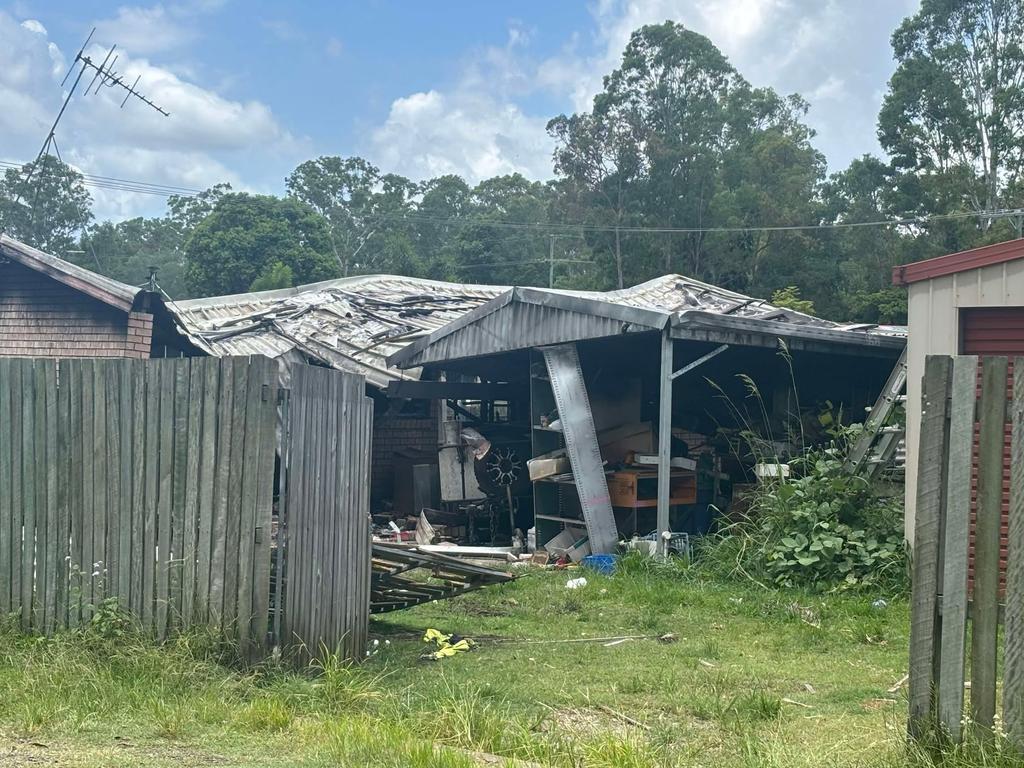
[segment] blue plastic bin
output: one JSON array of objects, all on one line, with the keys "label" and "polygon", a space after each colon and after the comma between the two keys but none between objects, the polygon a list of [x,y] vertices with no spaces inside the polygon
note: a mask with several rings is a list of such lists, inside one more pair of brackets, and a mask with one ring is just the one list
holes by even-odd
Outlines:
[{"label": "blue plastic bin", "polygon": [[594,554],[586,556],[582,560],[582,565],[587,568],[594,570],[602,574],[609,575],[614,572],[619,555],[607,554]]}]

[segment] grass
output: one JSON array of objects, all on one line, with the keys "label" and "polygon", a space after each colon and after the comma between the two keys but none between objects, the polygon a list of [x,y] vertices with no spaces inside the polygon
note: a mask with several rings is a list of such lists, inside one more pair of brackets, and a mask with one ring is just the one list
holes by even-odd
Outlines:
[{"label": "grass", "polygon": [[[191,765],[358,766],[456,768],[503,763],[595,767],[700,766],[872,766],[882,768],[926,763],[903,745],[905,699],[887,691],[905,673],[908,635],[906,602],[887,594],[888,608],[872,608],[872,596],[810,595],[799,592],[774,592],[708,581],[689,571],[663,572],[633,565],[612,578],[589,574],[584,590],[566,591],[566,573],[531,572],[512,584],[389,615],[371,623],[379,652],[356,668],[330,661],[303,674],[268,665],[243,672],[223,664],[224,649],[213,639],[189,634],[160,648],[132,635],[106,640],[94,634],[41,639],[0,631],[0,764],[83,766],[126,764],[149,766]],[[434,663],[419,662],[422,631],[429,626],[477,638],[479,649]],[[966,749],[946,757],[948,768],[1011,765],[1009,758]],[[652,636],[616,644],[564,641],[620,635]],[[670,632],[675,642],[656,640]]]}]

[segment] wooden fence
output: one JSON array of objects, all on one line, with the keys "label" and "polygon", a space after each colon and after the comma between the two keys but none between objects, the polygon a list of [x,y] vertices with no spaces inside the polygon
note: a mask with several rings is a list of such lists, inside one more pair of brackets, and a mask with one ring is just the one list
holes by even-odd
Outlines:
[{"label": "wooden fence", "polygon": [[[924,377],[914,549],[909,692],[909,733],[918,740],[937,734],[955,741],[962,740],[965,715],[977,740],[992,740],[1001,687],[1002,725],[1016,747],[1024,748],[1024,358],[986,357],[973,357],[929,356]],[[964,691],[968,652],[970,656],[970,710],[965,713]],[[1008,420],[1012,461],[1004,461]],[[998,623],[1003,622],[1001,667]],[[1009,500],[1008,514],[1002,514],[1007,493]]]},{"label": "wooden fence", "polygon": [[318,655],[323,648],[357,660],[366,650],[369,611],[371,542],[369,513],[370,459],[373,408],[362,377],[322,368],[296,366],[291,369],[291,388],[287,409],[284,462],[287,467],[286,505],[281,515],[285,525],[283,571],[287,585],[280,634],[286,645],[294,646],[299,659]]},{"label": "wooden fence", "polygon": [[234,638],[250,654],[263,646],[268,624],[271,515],[276,437],[276,371],[270,360],[257,358],[199,358],[151,361],[105,360],[0,359],[0,614],[18,614],[24,630],[48,633],[90,620],[94,607],[111,597],[138,617],[145,629],[162,638],[174,629],[206,624]]}]

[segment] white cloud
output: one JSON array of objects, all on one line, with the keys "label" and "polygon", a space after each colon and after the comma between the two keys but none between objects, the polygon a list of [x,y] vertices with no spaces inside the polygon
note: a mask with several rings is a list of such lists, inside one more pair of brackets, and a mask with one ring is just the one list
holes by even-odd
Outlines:
[{"label": "white cloud", "polygon": [[192,41],[196,36],[195,30],[185,22],[183,9],[166,7],[160,4],[151,7],[129,6],[119,7],[115,17],[97,22],[95,39],[115,41],[118,47],[136,55],[152,54],[176,49]]},{"label": "white cloud", "polygon": [[458,89],[448,94],[433,91],[417,93],[395,100],[386,122],[372,134],[373,159],[385,168],[414,178],[426,178],[450,173],[462,175],[471,181],[518,172],[536,180],[550,177],[550,145],[545,146],[544,119],[527,116],[513,103],[495,99],[475,89]]},{"label": "white cloud", "polygon": [[553,145],[544,129],[549,115],[530,115],[516,102],[535,89],[535,70],[523,54],[533,33],[516,21],[510,25],[506,45],[483,48],[466,62],[460,79],[450,88],[417,92],[394,100],[384,123],[371,133],[367,155],[381,167],[419,180],[443,174],[458,174],[472,183],[488,177],[519,172],[531,179],[547,179],[552,175],[551,156]]},{"label": "white cloud", "polygon": [[[140,75],[139,89],[171,114],[166,118],[133,98],[122,108],[123,90],[102,87],[98,94],[85,96],[80,87],[58,128],[57,139],[64,158],[87,173],[200,189],[224,180],[255,191],[276,191],[284,171],[307,153],[308,146],[282,127],[269,107],[261,102],[231,100],[145,59],[126,54],[118,60],[117,69],[129,83]],[[23,161],[34,157],[65,95],[59,85],[64,74],[61,53],[35,25],[22,25],[0,10],[0,128],[3,138],[2,159]],[[91,188],[96,218],[117,218],[162,212],[164,199]],[[244,180],[235,168],[249,168]],[[90,54],[103,55],[99,45]]]}]

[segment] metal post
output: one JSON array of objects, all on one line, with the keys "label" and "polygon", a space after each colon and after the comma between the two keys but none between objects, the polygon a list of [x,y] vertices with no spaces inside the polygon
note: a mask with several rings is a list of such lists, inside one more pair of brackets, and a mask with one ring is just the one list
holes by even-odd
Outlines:
[{"label": "metal post", "polygon": [[667,554],[667,540],[664,535],[669,529],[671,453],[673,345],[669,327],[665,327],[661,340],[659,419],[658,442],[657,526],[658,534],[657,553],[662,557]]}]

